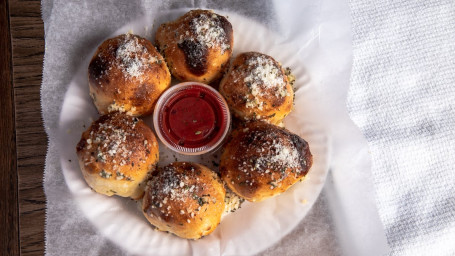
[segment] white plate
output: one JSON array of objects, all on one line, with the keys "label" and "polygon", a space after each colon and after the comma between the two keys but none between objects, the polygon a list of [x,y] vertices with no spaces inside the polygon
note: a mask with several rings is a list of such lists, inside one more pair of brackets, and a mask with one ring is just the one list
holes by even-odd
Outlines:
[{"label": "white plate", "polygon": [[[279,37],[261,25],[244,17],[231,13],[225,14],[233,25],[234,31],[234,56],[241,52],[250,51],[257,51],[271,55],[286,67],[291,67],[296,78],[296,100],[295,109],[285,120],[286,127],[308,141],[315,161],[305,181],[297,184],[283,194],[259,203],[244,203],[241,209],[225,217],[219,226],[212,234],[198,241],[192,241],[179,238],[173,235],[153,230],[138,208],[138,204],[131,199],[116,197],[109,197],[95,193],[88,187],[79,169],[75,148],[83,131],[87,129],[92,121],[98,119],[98,114],[88,94],[87,69],[91,55],[86,58],[72,80],[65,96],[59,124],[59,137],[60,159],[66,183],[85,215],[102,234],[129,252],[137,254],[170,255],[241,255],[257,253],[269,247],[286,235],[302,220],[316,200],[323,186],[328,170],[329,142],[324,128],[314,124],[320,123],[314,115],[308,114],[308,109],[318,108],[318,100],[313,99],[315,87],[310,83],[303,64],[295,57],[297,47],[281,43],[278,48]],[[213,157],[193,157],[174,155],[160,143],[160,165],[164,165],[177,159],[181,161],[198,161],[212,168],[216,168],[212,163]],[[144,19],[128,24],[119,30],[110,37],[130,31],[150,39],[150,32],[147,25],[153,23],[149,20]],[[155,18],[155,24],[174,19],[181,15],[184,11],[174,11]],[[145,121],[152,127],[151,117],[146,117]]]}]

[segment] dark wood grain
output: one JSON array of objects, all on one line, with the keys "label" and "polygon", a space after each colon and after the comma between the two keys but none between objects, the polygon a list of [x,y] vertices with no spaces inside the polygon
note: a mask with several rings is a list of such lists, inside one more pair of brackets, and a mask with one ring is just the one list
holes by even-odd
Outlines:
[{"label": "dark wood grain", "polygon": [[2,150],[0,157],[0,225],[2,234],[0,237],[0,255],[17,255],[19,252],[19,235],[18,196],[18,179],[16,169],[16,154],[15,131],[14,92],[12,82],[11,47],[10,31],[9,26],[9,14],[8,1],[0,1],[0,96],[0,143]]},{"label": "dark wood grain", "polygon": [[47,139],[43,126],[41,115],[40,94],[40,88],[42,77],[42,68],[44,52],[44,31],[40,8],[40,1],[21,1],[9,0],[9,14],[12,51],[13,85],[15,104],[15,117],[17,157],[18,201],[20,251],[21,255],[44,255],[44,242],[45,198],[42,185]]}]

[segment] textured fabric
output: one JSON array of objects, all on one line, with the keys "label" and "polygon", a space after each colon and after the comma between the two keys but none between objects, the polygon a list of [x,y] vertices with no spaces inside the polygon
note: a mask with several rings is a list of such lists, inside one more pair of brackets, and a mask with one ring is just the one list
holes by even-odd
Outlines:
[{"label": "textured fabric", "polygon": [[349,114],[362,131],[369,143],[372,159],[372,169],[380,217],[385,226],[389,244],[393,255],[455,255],[455,131],[455,4],[454,0],[432,1],[370,1],[354,0],[349,3],[352,9],[353,41],[353,53],[354,59],[348,103]]}]

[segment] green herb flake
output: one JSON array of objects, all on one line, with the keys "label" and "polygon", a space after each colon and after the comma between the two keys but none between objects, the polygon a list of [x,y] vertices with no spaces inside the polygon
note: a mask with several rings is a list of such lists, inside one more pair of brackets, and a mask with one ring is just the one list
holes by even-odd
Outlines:
[{"label": "green herb flake", "polygon": [[266,184],[270,185],[270,189],[273,189],[277,187],[277,185],[278,185],[276,180],[273,180],[269,182]]},{"label": "green herb flake", "polygon": [[103,178],[109,178],[113,175],[111,174],[113,173],[107,172],[104,170],[103,170],[98,174]]}]

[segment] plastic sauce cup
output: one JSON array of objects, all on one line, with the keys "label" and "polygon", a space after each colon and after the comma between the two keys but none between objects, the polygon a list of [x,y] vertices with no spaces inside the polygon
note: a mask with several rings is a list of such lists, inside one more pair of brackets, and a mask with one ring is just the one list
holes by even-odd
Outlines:
[{"label": "plastic sauce cup", "polygon": [[196,82],[184,82],[171,87],[162,94],[158,100],[153,115],[153,121],[155,130],[160,140],[168,147],[175,152],[187,155],[198,155],[207,153],[215,150],[220,146],[226,137],[230,129],[231,119],[228,106],[225,100],[219,92],[208,85]]}]

